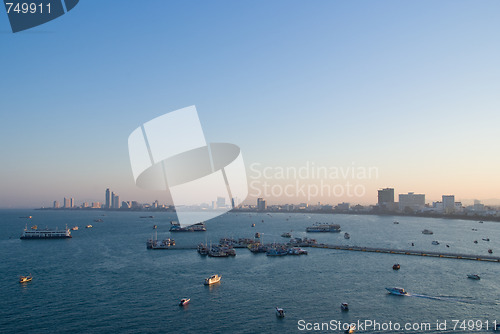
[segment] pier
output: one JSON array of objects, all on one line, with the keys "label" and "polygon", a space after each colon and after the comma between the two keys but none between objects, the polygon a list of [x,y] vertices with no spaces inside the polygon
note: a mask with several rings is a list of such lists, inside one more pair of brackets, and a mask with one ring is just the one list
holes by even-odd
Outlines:
[{"label": "pier", "polygon": [[311,245],[308,247],[353,251],[367,252],[378,253],[393,254],[404,255],[423,256],[440,258],[459,259],[480,261],[495,262],[500,262],[500,257],[488,255],[476,255],[456,253],[448,253],[432,251],[410,250],[401,249],[383,248],[363,247],[359,246],[339,245],[319,244]]},{"label": "pier", "polygon": [[[387,248],[365,247],[359,246],[339,245],[325,244],[290,244],[289,247],[307,247],[339,250],[352,251],[377,253],[388,254],[407,255],[427,257],[442,258],[455,259],[470,260],[492,262],[500,262],[500,257],[488,255],[479,255],[456,253],[451,253],[431,251],[400,249]],[[160,249],[177,250],[196,250],[198,246],[180,246],[176,245]],[[231,247],[240,249],[248,247],[245,245],[234,245]]]}]

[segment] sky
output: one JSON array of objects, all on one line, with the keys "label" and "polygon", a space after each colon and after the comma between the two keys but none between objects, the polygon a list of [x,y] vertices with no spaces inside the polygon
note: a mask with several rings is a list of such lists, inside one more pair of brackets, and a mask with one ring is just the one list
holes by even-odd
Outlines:
[{"label": "sky", "polygon": [[[500,199],[499,167],[500,83],[500,2],[496,1],[178,1],[145,0],[133,6],[106,1],[82,0],[71,12],[48,23],[23,32],[12,34],[4,8],[0,9],[1,71],[0,80],[0,122],[0,208],[52,206],[52,201],[74,196],[76,203],[103,201],[105,188],[112,188],[123,200],[168,201],[166,193],[136,188],[130,166],[127,143],[129,134],[141,124],[166,113],[195,104],[207,142],[229,142],[240,146],[251,186],[248,202],[253,203],[265,181],[282,188],[291,183],[296,190],[305,184],[336,188],[338,195],[305,196],[299,191],[293,196],[266,196],[268,203],[375,203],[378,188],[393,187],[396,193],[425,193],[427,202],[441,199],[441,195],[454,194],[459,201]],[[371,177],[283,178],[264,179],[257,171],[282,168],[297,169],[309,165],[340,170],[378,170]],[[347,183],[358,187],[358,195],[347,196]]]}]

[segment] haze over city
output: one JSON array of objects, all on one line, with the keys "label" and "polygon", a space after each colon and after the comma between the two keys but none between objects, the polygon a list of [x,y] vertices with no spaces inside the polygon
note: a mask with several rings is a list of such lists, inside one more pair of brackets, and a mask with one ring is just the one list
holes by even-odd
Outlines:
[{"label": "haze over city", "polygon": [[[500,102],[498,98],[500,45],[496,43],[500,22],[492,13],[499,13],[500,3],[493,1],[482,2],[444,1],[427,3],[387,1],[379,3],[323,1],[313,5],[298,1],[246,2],[227,2],[214,4],[203,2],[187,7],[179,3],[155,2],[156,9],[141,13],[135,9],[103,2],[99,13],[82,3],[78,7],[79,15],[67,15],[32,32],[2,36],[5,51],[0,57],[5,66],[0,86],[2,92],[1,173],[0,208],[50,206],[54,200],[74,196],[78,202],[102,201],[104,188],[111,187],[123,198],[142,202],[169,201],[166,193],[141,190],[135,186],[131,173],[127,147],[127,137],[139,125],[161,114],[195,104],[208,141],[236,143],[241,148],[250,182],[257,180],[285,186],[295,180],[257,178],[252,166],[261,171],[267,167],[300,168],[310,162],[318,166],[345,168],[377,168],[377,175],[364,179],[324,179],[331,187],[348,182],[364,186],[365,194],[357,198],[324,196],[315,197],[313,202],[375,204],[379,188],[394,187],[397,193],[425,193],[429,202],[439,200],[443,194],[454,194],[457,200],[493,202],[498,198],[500,157],[497,153]],[[282,197],[268,198],[269,203],[299,203],[306,199]],[[138,25],[130,24],[130,17],[149,15]],[[318,183],[319,178],[301,180],[305,185]],[[258,196],[251,188],[249,200],[253,203]],[[10,29],[4,19],[0,24],[2,32]],[[119,53],[121,57],[107,57],[112,53]]]}]

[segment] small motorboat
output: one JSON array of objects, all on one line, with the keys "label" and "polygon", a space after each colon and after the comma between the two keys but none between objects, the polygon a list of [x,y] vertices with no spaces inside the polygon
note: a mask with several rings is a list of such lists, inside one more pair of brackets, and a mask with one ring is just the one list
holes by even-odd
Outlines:
[{"label": "small motorboat", "polygon": [[188,304],[189,304],[190,300],[190,298],[184,298],[180,300],[179,306],[184,306]]},{"label": "small motorboat", "polygon": [[282,234],[281,237],[287,238],[291,238],[292,237],[291,232],[286,232]]},{"label": "small motorboat", "polygon": [[476,274],[468,274],[467,276],[469,279],[480,280],[480,276]]},{"label": "small motorboat", "polygon": [[31,274],[27,276],[20,276],[19,283],[25,283],[30,282],[33,278]]},{"label": "small motorboat", "polygon": [[278,307],[276,307],[276,316],[279,318],[283,318],[285,317],[285,313],[283,309]]},{"label": "small motorboat", "polygon": [[254,222],[251,226],[251,227],[255,227],[256,226]]},{"label": "small motorboat", "polygon": [[73,229],[71,230],[75,231],[79,229],[79,227],[77,226],[75,226],[71,228]]},{"label": "small motorboat", "polygon": [[356,329],[356,328],[355,324],[351,324],[348,329],[345,330],[344,333],[349,334],[355,333]]},{"label": "small motorboat", "polygon": [[488,249],[488,253],[491,254],[493,253],[492,249]]},{"label": "small motorboat", "polygon": [[439,245],[439,242],[437,241],[432,241],[432,244],[435,245]]},{"label": "small motorboat", "polygon": [[404,288],[400,288],[396,287],[394,288],[386,288],[387,291],[391,294],[403,296],[407,295],[407,293]]},{"label": "small motorboat", "polygon": [[220,282],[221,278],[222,277],[216,274],[215,274],[210,277],[205,279],[204,285],[211,285]]},{"label": "small motorboat", "polygon": [[155,225],[154,224],[153,229],[157,229],[157,225]]},{"label": "small motorboat", "polygon": [[449,248],[450,247],[447,243],[446,247]]},{"label": "small motorboat", "polygon": [[474,240],[474,243],[477,244],[479,242],[476,240]]},{"label": "small motorboat", "polygon": [[258,232],[255,233],[255,238],[260,238],[260,233]]},{"label": "small motorboat", "polygon": [[392,268],[394,270],[399,270],[400,268],[400,264],[394,264]]},{"label": "small motorboat", "polygon": [[398,221],[394,221],[393,224],[399,224],[399,222]]},{"label": "small motorboat", "polygon": [[422,231],[422,234],[431,235],[434,233],[430,230],[426,229],[425,229]]},{"label": "small motorboat", "polygon": [[349,309],[348,303],[342,303],[341,306],[340,305],[342,311],[348,311]]},{"label": "small motorboat", "polygon": [[344,235],[345,240],[346,239],[350,239],[350,234],[346,232]]},{"label": "small motorboat", "polygon": [[482,224],[483,222],[484,221],[480,221],[478,222]]},{"label": "small motorboat", "polygon": [[488,238],[482,238],[483,241],[488,241],[489,243],[490,239]]},{"label": "small motorboat", "polygon": [[93,226],[89,224],[89,225],[86,226],[86,228],[92,228]]}]

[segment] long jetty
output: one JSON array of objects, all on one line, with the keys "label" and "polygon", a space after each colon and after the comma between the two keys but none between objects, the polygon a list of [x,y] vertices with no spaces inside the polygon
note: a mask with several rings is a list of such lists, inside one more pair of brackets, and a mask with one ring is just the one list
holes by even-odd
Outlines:
[{"label": "long jetty", "polygon": [[364,247],[358,246],[340,245],[318,244],[313,245],[309,245],[310,247],[352,251],[379,253],[391,254],[404,255],[423,256],[441,258],[458,259],[495,262],[500,262],[500,257],[487,255],[476,255],[457,253],[450,253],[431,251],[400,249],[386,248]]},{"label": "long jetty", "polygon": [[[369,247],[345,245],[319,244],[312,244],[292,244],[291,246],[307,247],[328,249],[364,252],[388,254],[405,255],[440,258],[457,259],[493,262],[500,262],[500,257],[488,255],[478,255],[458,253],[451,253],[419,250],[401,249],[387,248]],[[176,245],[165,248],[160,249],[177,250],[193,250],[197,249],[197,246],[180,246]],[[246,248],[246,245],[233,245],[233,248]]]}]

